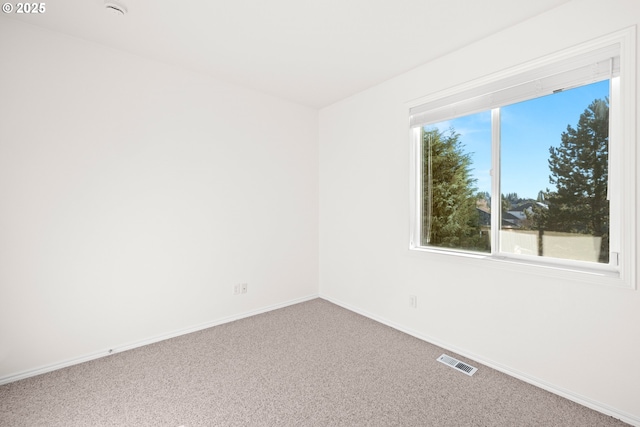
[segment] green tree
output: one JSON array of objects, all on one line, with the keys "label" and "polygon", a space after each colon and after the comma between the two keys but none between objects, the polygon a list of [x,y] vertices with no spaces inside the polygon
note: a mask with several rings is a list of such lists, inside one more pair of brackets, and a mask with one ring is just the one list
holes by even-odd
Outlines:
[{"label": "green tree", "polygon": [[557,191],[548,193],[547,200],[549,207],[548,216],[545,220],[547,229],[555,231],[578,233],[602,237],[601,262],[608,262],[609,210],[609,203],[607,199],[608,171],[608,150],[609,104],[608,99],[595,99],[581,115],[575,129],[568,124],[566,132],[562,132],[560,145],[549,149],[550,183],[555,184]]},{"label": "green tree", "polygon": [[422,145],[423,191],[422,241],[424,245],[482,250],[488,250],[488,242],[480,233],[480,218],[476,206],[477,202],[475,180],[471,174],[472,159],[470,153],[466,153],[459,136],[453,128],[444,133],[435,129],[423,131]]},{"label": "green tree", "polygon": [[537,230],[538,232],[537,245],[538,255],[543,257],[543,238],[544,230],[548,228],[549,216],[549,209],[545,202],[548,198],[549,190],[539,191],[536,202],[532,205],[530,210],[526,210],[524,211],[526,219],[524,223],[523,229]]},{"label": "green tree", "polygon": [[479,199],[486,200],[489,205],[490,205],[491,200],[491,196],[489,192],[485,191],[481,191],[477,193],[476,196]]}]

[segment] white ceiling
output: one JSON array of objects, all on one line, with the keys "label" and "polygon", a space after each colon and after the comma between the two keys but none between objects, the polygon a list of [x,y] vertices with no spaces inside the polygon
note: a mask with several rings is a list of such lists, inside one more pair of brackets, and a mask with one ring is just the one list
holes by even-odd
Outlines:
[{"label": "white ceiling", "polygon": [[316,108],[326,106],[484,37],[551,9],[570,0],[255,0],[215,0],[186,2],[171,0],[120,0],[128,9],[127,16],[116,16],[106,11],[103,0],[57,0],[46,2],[46,13],[7,16],[143,56],[175,64]]}]

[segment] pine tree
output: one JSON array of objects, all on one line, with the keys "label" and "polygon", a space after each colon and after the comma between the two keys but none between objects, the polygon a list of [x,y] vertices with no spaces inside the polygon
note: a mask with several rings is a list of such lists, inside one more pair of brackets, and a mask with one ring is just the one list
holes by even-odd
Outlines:
[{"label": "pine tree", "polygon": [[608,144],[609,110],[608,99],[598,99],[593,101],[581,115],[575,129],[568,124],[566,132],[562,133],[560,147],[550,147],[549,165],[551,174],[549,178],[551,183],[556,185],[557,190],[548,194],[549,213],[545,226],[550,230],[594,235],[602,237],[602,257],[608,257],[609,212],[609,203],[607,199],[608,171]]},{"label": "pine tree", "polygon": [[483,250],[488,249],[488,243],[480,236],[479,213],[475,206],[477,202],[475,180],[471,174],[472,159],[470,153],[465,153],[459,134],[452,129],[446,133],[436,129],[423,131],[423,154],[422,158],[423,176],[423,191],[422,244],[427,245]]}]

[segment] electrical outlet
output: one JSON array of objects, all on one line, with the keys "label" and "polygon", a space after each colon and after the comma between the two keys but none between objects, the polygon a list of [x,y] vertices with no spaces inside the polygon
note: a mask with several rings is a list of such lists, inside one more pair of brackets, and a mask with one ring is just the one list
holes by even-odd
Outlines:
[{"label": "electrical outlet", "polygon": [[247,293],[248,287],[247,283],[241,283],[239,284],[235,284],[233,289],[233,293],[234,295],[245,294]]},{"label": "electrical outlet", "polygon": [[409,299],[410,307],[413,308],[417,308],[417,296],[413,295],[410,295]]}]

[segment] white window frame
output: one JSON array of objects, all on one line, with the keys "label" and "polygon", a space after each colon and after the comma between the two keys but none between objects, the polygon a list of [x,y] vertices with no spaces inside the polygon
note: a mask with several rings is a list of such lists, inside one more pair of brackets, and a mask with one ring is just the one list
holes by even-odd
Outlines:
[{"label": "white window frame", "polygon": [[[564,66],[575,58],[585,58],[594,52],[619,45],[620,65],[619,77],[611,79],[610,124],[609,147],[611,203],[610,208],[611,245],[612,251],[617,253],[617,259],[609,264],[602,264],[542,257],[521,257],[514,254],[501,253],[495,249],[499,230],[499,215],[492,215],[492,254],[421,245],[421,143],[420,127],[412,127],[410,134],[410,240],[409,249],[431,256],[455,256],[458,261],[476,263],[501,269],[514,270],[523,273],[539,274],[591,283],[605,284],[637,290],[636,277],[636,247],[637,243],[636,216],[636,200],[637,194],[635,169],[637,160],[636,137],[636,27],[632,27],[498,73],[415,100],[407,104],[410,112],[438,117],[446,109],[455,110],[455,103],[479,98],[483,95],[499,92],[513,84],[525,82],[528,76],[542,70],[553,69],[557,64]],[[492,148],[493,168],[500,165],[499,152],[495,147],[495,140]],[[499,183],[495,176],[492,180],[492,195],[499,195]],[[470,112],[468,106],[465,114],[492,109],[480,107]]]}]

